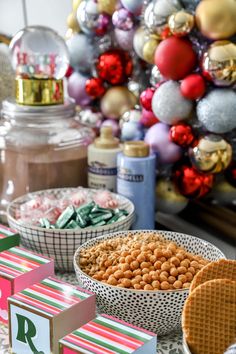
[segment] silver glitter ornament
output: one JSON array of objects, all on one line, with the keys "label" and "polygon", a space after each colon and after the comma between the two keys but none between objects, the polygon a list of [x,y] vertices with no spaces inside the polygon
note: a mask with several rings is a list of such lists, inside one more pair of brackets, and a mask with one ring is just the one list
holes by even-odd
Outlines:
[{"label": "silver glitter ornament", "polygon": [[181,93],[179,83],[172,81],[167,81],[160,86],[156,91],[153,96],[152,101],[152,108],[153,112],[158,119],[162,122],[171,125],[183,120],[189,118],[191,112],[193,107],[193,103],[189,100],[184,98]]},{"label": "silver glitter ornament", "polygon": [[236,94],[233,90],[229,89],[215,89],[207,94],[204,98],[200,100],[197,106],[197,115],[199,120],[208,131],[219,134],[223,133],[227,133],[236,128],[236,114],[235,116],[236,108]]}]

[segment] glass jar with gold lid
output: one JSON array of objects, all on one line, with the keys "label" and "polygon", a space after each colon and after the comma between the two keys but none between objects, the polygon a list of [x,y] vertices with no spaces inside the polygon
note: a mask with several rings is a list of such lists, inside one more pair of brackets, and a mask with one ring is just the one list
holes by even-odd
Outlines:
[{"label": "glass jar with gold lid", "polygon": [[75,106],[74,102],[68,99],[63,105],[41,106],[25,106],[16,104],[14,101],[4,101],[3,104],[0,131],[0,209],[4,211],[9,202],[15,198],[29,192],[48,188],[86,186],[87,182],[87,146],[93,141],[94,135],[93,131],[89,128],[82,126],[75,118]]}]

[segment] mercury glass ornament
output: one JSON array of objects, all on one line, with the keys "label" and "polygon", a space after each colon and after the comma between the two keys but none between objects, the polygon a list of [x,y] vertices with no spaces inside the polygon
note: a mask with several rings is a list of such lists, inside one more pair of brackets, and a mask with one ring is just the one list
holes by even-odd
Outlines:
[{"label": "mercury glass ornament", "polygon": [[219,173],[228,167],[231,161],[232,157],[232,148],[230,144],[224,139],[218,135],[210,134],[200,139],[197,145],[193,148],[191,148],[189,153],[192,162],[195,167],[202,172],[209,173]]},{"label": "mercury glass ornament", "polygon": [[157,66],[155,65],[154,65],[151,71],[150,81],[151,85],[155,87],[158,84],[164,80],[164,79],[159,70]]},{"label": "mercury glass ornament", "polygon": [[220,41],[216,41],[204,52],[202,60],[202,65],[203,73],[206,78],[211,81],[217,86],[229,86],[233,85],[236,81],[236,69],[235,71],[236,63],[236,45],[232,42],[224,40]]},{"label": "mercury glass ornament", "polygon": [[178,0],[155,0],[150,3],[147,7],[144,13],[144,21],[145,25],[151,32],[155,33],[161,37],[162,38],[163,38],[163,34],[168,28],[168,18],[174,13],[182,9],[182,7]]}]

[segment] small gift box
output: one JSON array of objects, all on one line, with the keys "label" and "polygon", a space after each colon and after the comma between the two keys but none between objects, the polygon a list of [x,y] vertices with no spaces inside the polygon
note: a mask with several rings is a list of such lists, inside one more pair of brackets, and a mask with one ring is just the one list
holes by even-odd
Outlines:
[{"label": "small gift box", "polygon": [[88,322],[95,317],[95,295],[81,288],[75,287],[51,277],[50,277],[16,294],[9,298],[9,310],[10,326],[9,330],[10,336],[10,345],[12,353],[17,354],[29,354],[36,353],[51,354],[49,353],[57,354],[59,351],[59,339]]},{"label": "small gift box", "polygon": [[151,332],[145,330],[134,326],[110,316],[104,315],[100,315],[94,319],[60,340],[60,354],[112,354],[116,353],[123,354],[156,354],[156,335]]},{"label": "small gift box", "polygon": [[41,255],[35,254],[24,249],[20,247],[13,247],[0,253],[0,322],[7,324],[8,320],[7,302],[7,298],[17,292],[20,291],[36,282],[40,281],[45,278],[49,276],[54,274],[54,261]]}]

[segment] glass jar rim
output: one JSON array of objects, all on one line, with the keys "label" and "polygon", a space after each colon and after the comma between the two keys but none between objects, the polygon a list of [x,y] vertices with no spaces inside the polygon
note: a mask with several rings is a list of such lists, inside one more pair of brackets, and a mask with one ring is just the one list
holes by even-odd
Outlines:
[{"label": "glass jar rim", "polygon": [[64,118],[70,118],[75,116],[76,112],[76,108],[75,101],[70,98],[66,98],[64,104],[57,105],[43,106],[31,106],[21,105],[17,104],[14,99],[7,99],[2,102],[2,110],[1,112],[3,117],[7,117],[11,119],[27,119],[27,118],[32,120],[33,117],[38,118],[44,118],[48,119],[57,117],[57,119]]}]

